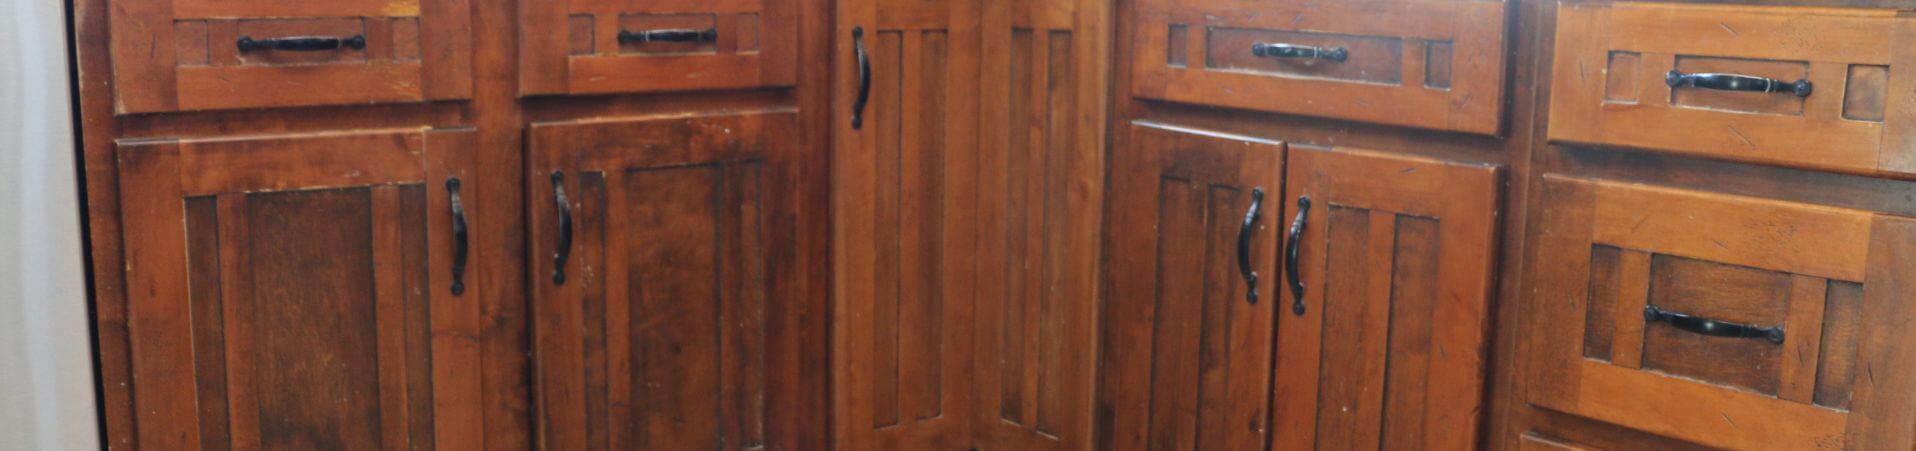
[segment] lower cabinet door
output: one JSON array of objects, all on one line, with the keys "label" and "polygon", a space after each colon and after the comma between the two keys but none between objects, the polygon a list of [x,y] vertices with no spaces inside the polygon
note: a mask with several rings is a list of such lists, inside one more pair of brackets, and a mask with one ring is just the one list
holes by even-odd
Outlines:
[{"label": "lower cabinet door", "polygon": [[1276,299],[1279,200],[1285,144],[1158,125],[1132,124],[1126,160],[1142,163],[1115,167],[1111,221],[1107,226],[1107,336],[1102,414],[1110,416],[1101,449],[1208,450],[1262,450],[1268,442],[1268,399]]},{"label": "lower cabinet door", "polygon": [[1916,302],[1916,220],[1853,210],[1617,182],[1550,176],[1545,178],[1539,237],[1533,248],[1527,303],[1533,309],[1525,343],[1530,368],[1529,402],[1551,410],[1719,449],[1909,449],[1916,413]]},{"label": "lower cabinet door", "polygon": [[1287,225],[1282,278],[1271,278],[1282,295],[1277,317],[1276,379],[1272,397],[1275,413],[1272,449],[1407,449],[1462,450],[1477,448],[1486,365],[1501,173],[1498,168],[1342,149],[1326,150],[1291,148],[1285,192],[1283,226]]},{"label": "lower cabinet door", "polygon": [[481,447],[477,280],[472,279],[468,227],[476,210],[470,164],[473,132],[407,129],[338,133],[121,143],[118,150],[125,240],[128,316],[137,443],[141,449],[477,449]]},{"label": "lower cabinet door", "polygon": [[544,449],[804,449],[802,424],[824,425],[822,400],[804,397],[822,389],[823,354],[806,347],[801,318],[822,313],[795,296],[794,221],[789,207],[796,198],[791,159],[797,129],[790,111],[727,115],[644,117],[541,124],[532,127],[532,215],[538,426]]}]

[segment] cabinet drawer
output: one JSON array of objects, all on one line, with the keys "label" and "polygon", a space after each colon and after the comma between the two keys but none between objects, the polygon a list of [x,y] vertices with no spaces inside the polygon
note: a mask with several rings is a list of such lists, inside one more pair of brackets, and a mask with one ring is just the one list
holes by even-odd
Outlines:
[{"label": "cabinet drawer", "polygon": [[1909,446],[1916,417],[1916,355],[1907,351],[1916,341],[1907,325],[1916,320],[1916,279],[1916,220],[1843,209],[1630,184],[1548,176],[1545,183],[1543,231],[1533,257],[1531,355],[1534,379],[1528,400],[1549,409],[1706,446],[1736,449],[1878,449]]},{"label": "cabinet drawer", "polygon": [[522,95],[623,93],[725,89],[794,85],[796,80],[797,2],[773,0],[638,1],[624,0],[557,0],[520,2],[520,87]]},{"label": "cabinet drawer", "polygon": [[1916,174],[1916,138],[1908,127],[1916,114],[1906,93],[1916,90],[1916,80],[1901,74],[1916,61],[1916,51],[1910,50],[1916,29],[1910,20],[1895,18],[1893,10],[1700,6],[1618,3],[1613,6],[1566,4],[1559,10],[1549,135],[1552,141],[1617,146],[1793,167],[1867,174]]},{"label": "cabinet drawer", "polygon": [[1132,94],[1145,98],[1444,130],[1491,134],[1499,132],[1504,64],[1504,2],[1475,0],[1372,0],[1318,3],[1295,0],[1251,3],[1219,0],[1148,0],[1141,2],[1134,47]]},{"label": "cabinet drawer", "polygon": [[467,0],[350,0],[327,2],[242,2],[219,0],[114,0],[111,9],[111,50],[118,114],[178,111],[424,101],[467,98],[472,94],[469,9]]}]

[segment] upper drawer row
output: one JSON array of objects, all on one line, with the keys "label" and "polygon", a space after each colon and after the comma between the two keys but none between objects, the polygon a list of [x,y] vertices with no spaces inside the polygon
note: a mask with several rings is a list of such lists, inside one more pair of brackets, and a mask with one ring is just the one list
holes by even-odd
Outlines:
[{"label": "upper drawer row", "polygon": [[1548,136],[1556,142],[1602,145],[1790,167],[1868,175],[1916,175],[1916,107],[1916,79],[1907,74],[1916,62],[1916,20],[1899,18],[1895,10],[1624,3],[1605,4],[1564,2],[1558,10]]},{"label": "upper drawer row", "polygon": [[[339,0],[320,2],[234,0],[114,0],[110,15],[111,50],[118,114],[130,113],[430,101],[465,99],[473,95],[471,0]],[[542,0],[519,2],[520,92],[524,95],[621,93],[789,86],[796,82],[796,2],[781,0]]]},{"label": "upper drawer row", "polygon": [[1500,132],[1504,90],[1507,2],[1500,0],[1281,0],[1249,2],[1242,0],[1139,0],[1133,44],[1131,94],[1139,98],[1492,135]]}]

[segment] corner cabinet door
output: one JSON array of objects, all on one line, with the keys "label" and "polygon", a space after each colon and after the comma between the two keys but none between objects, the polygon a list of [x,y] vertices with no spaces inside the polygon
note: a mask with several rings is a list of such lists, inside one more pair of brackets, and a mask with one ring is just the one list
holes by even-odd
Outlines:
[{"label": "corner cabinet door", "polygon": [[1129,128],[1131,152],[1151,160],[1146,164],[1116,168],[1107,254],[1107,338],[1104,384],[1111,438],[1099,448],[1126,450],[1249,450],[1267,447],[1274,314],[1277,303],[1280,191],[1285,144],[1158,125],[1134,124]]},{"label": "corner cabinet door", "polygon": [[1277,320],[1276,383],[1272,396],[1276,409],[1273,449],[1409,449],[1464,450],[1477,448],[1485,377],[1501,173],[1496,167],[1455,163],[1345,149],[1291,149],[1283,221],[1287,234],[1285,276],[1272,282],[1283,295]]},{"label": "corner cabinet door", "polygon": [[116,112],[121,114],[182,111],[428,101],[469,98],[472,92],[471,64],[472,34],[469,0],[355,0],[321,1],[149,0],[112,0],[109,5]]},{"label": "corner cabinet door", "polygon": [[138,445],[144,449],[473,449],[481,447],[478,286],[467,240],[476,205],[470,167],[471,132],[413,130],[126,143],[119,146],[134,406]]},{"label": "corner cabinet door", "polygon": [[1540,232],[1532,252],[1528,305],[1534,306],[1526,341],[1531,378],[1527,400],[1540,407],[1717,449],[1909,449],[1916,431],[1916,303],[1916,220],[1856,210],[1618,182],[1548,176],[1544,180]]},{"label": "corner cabinet door", "polygon": [[803,318],[824,312],[796,295],[794,187],[795,114],[787,110],[714,116],[630,118],[539,124],[532,127],[532,218],[538,423],[544,449],[807,449],[822,430],[801,430],[797,425],[822,425],[823,349],[806,347]]},{"label": "corner cabinet door", "polygon": [[798,0],[542,0],[519,2],[521,95],[597,94],[728,89],[794,85],[797,77]]}]

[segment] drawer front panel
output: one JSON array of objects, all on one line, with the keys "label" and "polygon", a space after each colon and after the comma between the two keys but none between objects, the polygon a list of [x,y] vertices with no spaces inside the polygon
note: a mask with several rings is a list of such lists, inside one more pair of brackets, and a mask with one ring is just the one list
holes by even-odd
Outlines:
[{"label": "drawer front panel", "polygon": [[1323,4],[1289,1],[1247,7],[1233,2],[1190,0],[1152,0],[1141,2],[1133,63],[1132,94],[1143,98],[1494,135],[1501,125],[1505,2],[1471,0],[1360,1]]},{"label": "drawer front panel", "polygon": [[522,95],[622,93],[727,89],[793,85],[796,81],[797,4],[787,1],[757,0],[668,1],[597,0],[564,0],[520,3],[521,88]]},{"label": "drawer front panel", "polygon": [[190,0],[132,0],[118,3],[111,14],[116,110],[120,114],[157,112],[423,101],[467,98],[471,95],[469,9],[466,0],[401,0],[385,2],[361,1],[329,3],[322,9],[303,3]]},{"label": "drawer front panel", "polygon": [[1916,52],[1902,50],[1916,31],[1916,24],[1892,16],[1892,11],[1866,10],[1617,4],[1613,6],[1567,4],[1560,10],[1549,135],[1553,141],[1626,147],[1792,167],[1866,174],[1916,174],[1916,157],[1908,151],[1909,96],[1890,95],[1916,89],[1916,82],[1892,76],[1916,60]]},{"label": "drawer front panel", "polygon": [[1707,193],[1550,176],[1546,178],[1545,221],[1531,285],[1540,310],[1532,323],[1533,357],[1537,370],[1529,400],[1546,408],[1667,437],[1724,448],[1861,449],[1911,442],[1911,374],[1886,375],[1883,368],[1909,366],[1907,349],[1914,336],[1902,326],[1915,317],[1904,301],[1916,287],[1906,282],[1916,221],[1857,211]]}]

